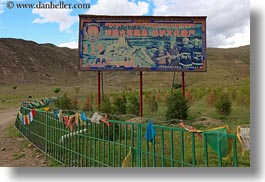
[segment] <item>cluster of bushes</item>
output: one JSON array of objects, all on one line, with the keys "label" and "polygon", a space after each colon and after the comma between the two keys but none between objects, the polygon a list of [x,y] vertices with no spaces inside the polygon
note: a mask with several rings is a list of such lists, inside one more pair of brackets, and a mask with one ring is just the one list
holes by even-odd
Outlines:
[{"label": "cluster of bushes", "polygon": [[[249,107],[250,105],[250,82],[246,80],[246,84],[239,86],[232,86],[224,88],[198,88],[186,89],[185,98],[182,97],[181,91],[177,89],[172,93],[168,91],[153,90],[151,91],[145,91],[143,97],[144,107],[144,111],[150,113],[164,112],[164,119],[187,119],[189,114],[189,106],[198,101],[205,99],[204,102],[208,103],[208,107],[214,107],[216,111],[219,115],[229,115],[232,111],[232,103],[237,105]],[[105,113],[119,115],[128,114],[139,115],[139,93],[135,91],[127,91],[129,92],[105,94],[101,101],[101,107],[97,109],[96,93],[90,93],[80,102],[77,96],[70,98],[66,93],[62,95],[60,99],[55,102],[56,107],[68,110],[76,110],[80,109],[87,111],[99,110]],[[53,92],[57,94],[61,92],[59,88],[55,88]]]},{"label": "cluster of bushes", "polygon": [[140,111],[139,104],[139,98],[138,94],[134,93],[127,94],[123,93],[121,94],[117,94],[112,97],[104,97],[103,101],[99,110],[105,113],[120,115],[124,114],[128,114],[139,115],[139,109]]},{"label": "cluster of bushes", "polygon": [[[109,97],[105,96],[101,103],[101,107],[96,109],[105,113],[116,115],[131,114],[135,115],[139,115],[140,107],[139,94],[136,92],[128,92],[126,93],[116,94]],[[178,118],[179,119],[186,119],[188,116],[188,101],[182,97],[181,92],[174,92],[173,94],[168,96],[166,101],[167,105],[167,110],[164,116],[168,119]],[[54,103],[56,107],[65,110],[79,110],[79,103],[77,95],[72,99],[67,95],[69,94],[65,93]],[[144,101],[146,106],[145,109],[149,112],[153,113],[158,111],[158,105],[157,96],[161,97],[160,94],[154,94],[151,92],[147,92],[144,96]],[[83,111],[92,111],[93,109],[92,105],[94,97],[90,95],[86,97],[84,104]]]}]

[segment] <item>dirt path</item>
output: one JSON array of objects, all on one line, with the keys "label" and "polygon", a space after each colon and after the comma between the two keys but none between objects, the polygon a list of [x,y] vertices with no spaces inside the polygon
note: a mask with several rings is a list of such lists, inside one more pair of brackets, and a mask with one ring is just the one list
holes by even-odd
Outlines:
[{"label": "dirt path", "polygon": [[14,125],[16,117],[18,110],[17,108],[11,108],[4,110],[0,110],[0,167],[18,167],[43,166],[48,166],[49,160],[45,158],[45,156],[27,141],[17,130]]}]

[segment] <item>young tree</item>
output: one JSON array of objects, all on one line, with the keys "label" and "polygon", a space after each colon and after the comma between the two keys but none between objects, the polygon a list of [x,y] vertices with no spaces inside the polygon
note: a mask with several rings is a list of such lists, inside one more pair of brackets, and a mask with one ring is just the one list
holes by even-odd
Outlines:
[{"label": "young tree", "polygon": [[229,94],[223,93],[219,95],[215,103],[215,107],[218,114],[223,115],[229,115],[231,112],[231,102],[228,95]]},{"label": "young tree", "polygon": [[128,114],[139,115],[140,111],[140,106],[139,97],[134,94],[132,94],[128,96],[127,111]]},{"label": "young tree", "polygon": [[116,97],[113,103],[114,111],[115,114],[126,114],[126,108],[127,100],[126,102],[126,97],[123,93],[123,95]]},{"label": "young tree", "polygon": [[172,95],[168,97],[167,102],[167,109],[165,115],[166,119],[187,119],[188,117],[188,111],[189,107],[188,102],[182,95],[180,91],[178,91],[173,93],[172,94]]}]

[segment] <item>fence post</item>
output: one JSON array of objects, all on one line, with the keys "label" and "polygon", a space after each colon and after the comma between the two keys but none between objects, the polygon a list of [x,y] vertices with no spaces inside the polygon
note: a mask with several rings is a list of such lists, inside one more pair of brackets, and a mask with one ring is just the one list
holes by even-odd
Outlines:
[{"label": "fence post", "polygon": [[141,124],[137,123],[136,138],[136,167],[141,167],[141,143],[142,135],[141,128]]},{"label": "fence post", "polygon": [[203,135],[204,143],[204,153],[205,167],[208,167],[208,151],[207,138],[207,134],[204,133]]},{"label": "fence post", "polygon": [[181,131],[181,139],[180,143],[181,147],[181,165],[183,168],[184,164],[184,133],[185,132]]},{"label": "fence post", "polygon": [[233,138],[233,156],[234,160],[233,158],[234,163],[234,167],[238,167],[237,153],[237,147],[236,142],[236,138]]},{"label": "fence post", "polygon": [[196,157],[195,144],[195,135],[193,131],[192,133],[192,165],[195,166],[196,164]]},{"label": "fence post", "polygon": [[47,159],[47,136],[48,132],[47,127],[47,122],[48,118],[47,117],[47,113],[44,113],[45,119],[45,155]]},{"label": "fence post", "polygon": [[217,151],[218,155],[218,166],[221,167],[222,167],[222,159],[223,155],[222,157],[221,146],[221,140],[219,140],[219,134],[217,134],[217,149],[218,153]]}]

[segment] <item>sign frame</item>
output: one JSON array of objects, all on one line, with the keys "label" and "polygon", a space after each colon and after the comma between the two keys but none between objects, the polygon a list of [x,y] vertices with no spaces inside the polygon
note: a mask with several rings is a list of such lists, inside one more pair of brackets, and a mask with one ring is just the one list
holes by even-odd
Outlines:
[{"label": "sign frame", "polygon": [[[175,72],[207,72],[206,47],[206,16],[117,16],[95,15],[79,15],[79,24],[78,67],[80,71],[142,71]],[[200,48],[195,49],[196,46]],[[111,60],[113,58],[118,60]],[[136,55],[134,58],[132,55]],[[121,54],[117,52],[122,52]]]}]

